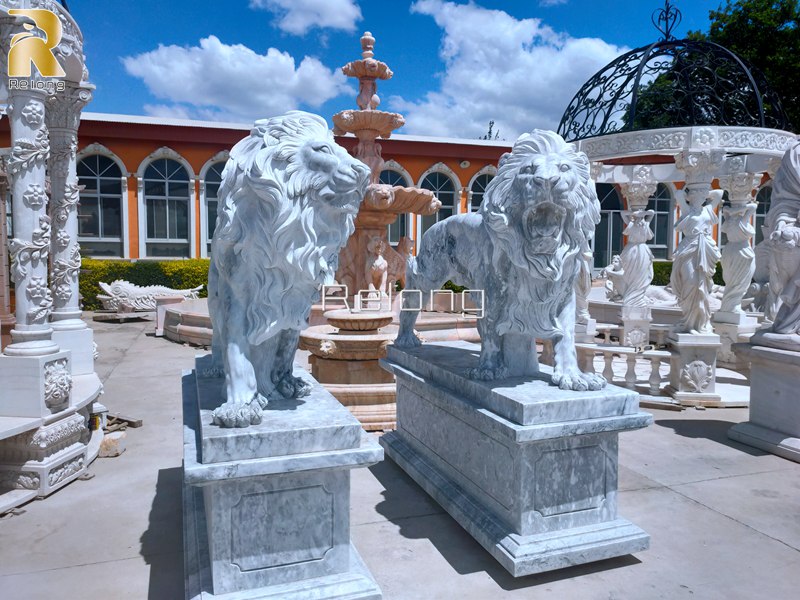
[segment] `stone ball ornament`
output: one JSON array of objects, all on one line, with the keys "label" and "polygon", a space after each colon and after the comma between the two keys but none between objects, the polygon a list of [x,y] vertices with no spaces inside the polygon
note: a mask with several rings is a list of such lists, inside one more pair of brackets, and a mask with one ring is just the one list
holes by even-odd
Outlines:
[{"label": "stone ball ornament", "polygon": [[272,399],[297,399],[309,394],[309,384],[291,374],[301,329],[305,329],[312,304],[318,298],[321,284],[333,284],[340,250],[354,230],[354,222],[369,182],[369,168],[336,144],[324,118],[297,110],[280,116],[256,121],[249,136],[235,145],[223,172],[209,278],[209,311],[213,327],[212,349],[215,374],[225,374],[225,402],[213,412],[213,422],[222,427],[244,427],[262,422],[262,412]]},{"label": "stone ball ornament", "polygon": [[[478,366],[466,374],[471,379],[494,380],[512,376],[534,375],[539,372],[534,343],[536,338],[554,340],[555,360],[552,382],[565,390],[597,390],[607,385],[603,376],[580,372],[574,344],[575,312],[575,282],[581,267],[582,249],[587,247],[600,220],[600,206],[590,174],[588,157],[552,131],[535,130],[516,141],[511,152],[500,159],[497,175],[487,187],[479,212],[449,217],[433,226],[423,235],[417,257],[409,257],[406,276],[408,290],[420,290],[425,297],[448,280],[472,290],[483,290],[485,315],[476,321],[482,344]],[[420,294],[405,294],[396,346],[406,348],[421,345],[413,331]]]}]

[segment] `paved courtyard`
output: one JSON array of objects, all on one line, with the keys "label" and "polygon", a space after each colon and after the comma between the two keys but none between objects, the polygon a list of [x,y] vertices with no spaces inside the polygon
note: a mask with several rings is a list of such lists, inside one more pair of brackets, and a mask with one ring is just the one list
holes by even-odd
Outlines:
[{"label": "paved courtyard", "polygon": [[[679,599],[796,599],[800,589],[800,465],[727,440],[726,429],[747,418],[747,409],[689,410],[683,412],[652,410],[656,422],[652,427],[620,436],[620,513],[651,534],[651,549],[640,554],[515,580],[391,461],[352,473],[352,539],[388,599],[452,599],[537,598],[618,600]],[[182,420],[181,415],[181,370],[191,368],[197,349],[152,337],[152,322],[131,322],[123,324],[93,323],[100,354],[97,370],[106,387],[102,401],[113,411],[143,419],[144,427],[127,431],[127,451],[118,458],[97,460],[91,468],[92,479],[74,482],[44,501],[35,501],[0,519],[0,599],[183,599],[183,570],[181,505]],[[723,378],[723,393],[742,394],[742,380]]]}]

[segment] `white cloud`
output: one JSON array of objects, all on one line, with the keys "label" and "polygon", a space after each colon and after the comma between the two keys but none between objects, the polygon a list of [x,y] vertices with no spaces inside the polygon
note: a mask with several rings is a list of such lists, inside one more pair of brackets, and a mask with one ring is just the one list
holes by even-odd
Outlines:
[{"label": "white cloud", "polygon": [[419,0],[411,6],[412,12],[432,16],[444,32],[440,55],[446,65],[439,89],[428,93],[420,102],[394,97],[389,99],[394,109],[405,112],[407,133],[476,138],[486,133],[490,119],[495,121],[495,131],[511,142],[521,133],[536,128],[556,129],[561,116],[573,96],[587,79],[625,50],[595,38],[575,38],[555,31],[538,19],[519,20],[500,10],[488,10],[474,4],[457,4],[440,0]]},{"label": "white cloud", "polygon": [[213,35],[200,40],[199,46],[187,47],[159,45],[155,50],[122,59],[125,69],[129,74],[142,80],[153,95],[172,104],[145,105],[145,109],[152,115],[197,118],[211,120],[248,121],[285,112],[303,105],[315,108],[344,92],[352,93],[341,73],[327,68],[317,59],[305,56],[298,66],[289,53],[270,48],[266,54],[259,54],[244,45],[226,45]]},{"label": "white cloud", "polygon": [[276,16],[275,25],[284,32],[300,36],[304,35],[313,27],[336,29],[352,32],[356,30],[356,24],[363,18],[359,7],[354,0],[251,0],[250,7],[268,10]]}]

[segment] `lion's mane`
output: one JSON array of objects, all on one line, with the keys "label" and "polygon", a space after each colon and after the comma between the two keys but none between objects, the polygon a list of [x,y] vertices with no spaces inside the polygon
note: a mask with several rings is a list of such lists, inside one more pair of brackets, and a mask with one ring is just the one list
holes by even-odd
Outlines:
[{"label": "lion's mane", "polygon": [[332,284],[337,265],[339,251],[354,230],[355,211],[332,207],[319,197],[319,192],[331,183],[330,174],[307,169],[298,150],[308,141],[334,142],[324,118],[294,110],[284,117],[257,121],[249,136],[234,146],[222,176],[216,229],[212,245],[213,279],[238,278],[236,290],[243,290],[247,307],[246,328],[249,343],[256,345],[285,329],[301,330],[306,326],[311,304],[318,293],[319,284]]},{"label": "lion's mane", "polygon": [[[579,271],[582,249],[588,248],[596,226],[600,219],[600,206],[590,173],[588,157],[552,131],[535,130],[522,136],[515,142],[512,153],[501,156],[496,177],[487,186],[480,212],[493,247],[491,260],[493,269],[508,268],[506,260],[511,263],[512,281],[516,289],[509,294],[509,303],[503,319],[498,324],[499,333],[529,330],[531,326],[538,331],[556,334],[560,331],[557,317],[573,292],[575,279]],[[519,208],[524,201],[513,183],[522,167],[529,164],[536,155],[557,155],[561,161],[568,163],[578,178],[577,184],[566,197],[562,205],[567,211],[562,232],[562,243],[555,254],[545,260],[538,257],[532,257],[527,251],[535,240],[525,237],[519,226]]]}]

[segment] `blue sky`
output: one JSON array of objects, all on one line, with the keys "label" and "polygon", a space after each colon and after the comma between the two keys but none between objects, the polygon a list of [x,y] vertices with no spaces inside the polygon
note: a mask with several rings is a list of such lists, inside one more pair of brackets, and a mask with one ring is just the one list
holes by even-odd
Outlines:
[{"label": "blue sky", "polygon": [[[300,107],[327,117],[340,110],[354,108],[357,83],[340,75],[341,65],[360,57],[360,35],[367,29],[376,37],[376,58],[389,64],[396,76],[378,86],[382,109],[403,112],[407,123],[401,133],[475,138],[484,133],[491,118],[503,137],[509,139],[534,127],[555,128],[563,109],[583,82],[620,53],[656,40],[660,35],[650,23],[651,12],[664,5],[657,0],[650,2],[591,0],[465,1],[459,0],[170,0],[105,1],[69,0],[70,9],[84,32],[88,67],[97,91],[88,111],[246,122]],[[682,1],[676,3],[684,16],[674,35],[682,38],[688,30],[708,30],[708,11],[719,7],[720,0]]]}]

